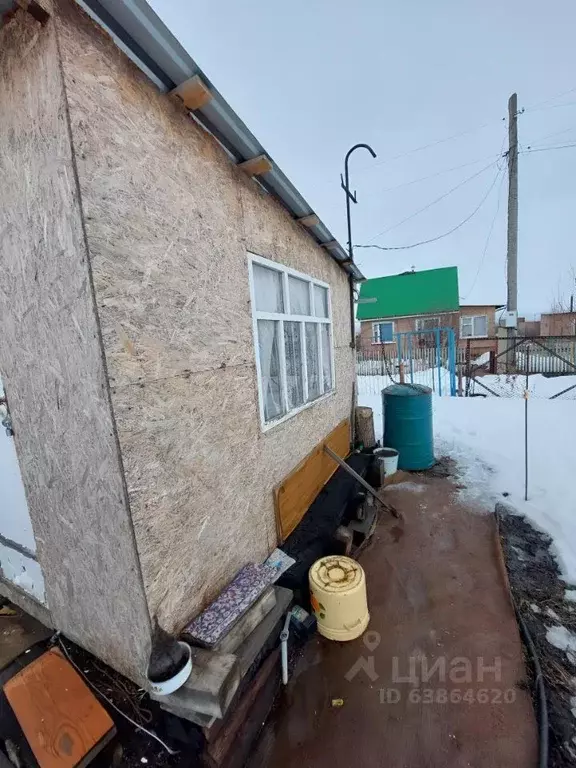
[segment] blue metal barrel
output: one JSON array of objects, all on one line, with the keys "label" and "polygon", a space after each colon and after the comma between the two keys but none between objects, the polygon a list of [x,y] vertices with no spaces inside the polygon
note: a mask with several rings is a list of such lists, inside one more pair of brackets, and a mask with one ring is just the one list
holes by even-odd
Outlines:
[{"label": "blue metal barrel", "polygon": [[432,407],[432,391],[429,387],[417,384],[393,384],[382,391],[384,427],[384,446],[396,449],[399,453],[398,469],[406,470],[422,470],[430,468],[434,463]]}]

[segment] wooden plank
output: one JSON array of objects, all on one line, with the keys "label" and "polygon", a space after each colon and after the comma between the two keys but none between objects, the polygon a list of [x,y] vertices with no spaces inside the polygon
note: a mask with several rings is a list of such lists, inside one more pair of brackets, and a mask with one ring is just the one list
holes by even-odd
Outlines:
[{"label": "wooden plank", "polygon": [[233,712],[230,720],[220,731],[216,739],[207,745],[207,752],[214,765],[229,768],[242,768],[248,757],[254,741],[258,735],[271,709],[280,681],[280,651],[276,648],[268,657],[256,675],[252,683],[241,698]]},{"label": "wooden plank", "polygon": [[8,681],[2,688],[33,751],[40,768],[71,768],[86,763],[87,756],[91,757],[104,746],[115,733],[114,723],[78,674],[56,648],[45,653]]},{"label": "wooden plank", "polygon": [[349,455],[350,437],[350,419],[345,419],[322,441],[311,452],[274,490],[277,529],[280,542],[284,541],[296,527],[320,491],[338,467],[337,463],[325,453],[323,446],[327,445],[339,456],[345,458]]},{"label": "wooden plank", "polygon": [[212,100],[213,96],[208,87],[197,74],[182,83],[171,91],[171,95],[179,98],[190,111],[199,109]]},{"label": "wooden plank", "polygon": [[272,168],[272,163],[266,155],[260,155],[238,164],[237,167],[244,171],[247,175],[252,176],[261,175],[269,172]]},{"label": "wooden plank", "polygon": [[320,223],[319,217],[315,214],[310,214],[310,215],[302,217],[296,220],[303,226],[309,228],[316,226]]}]

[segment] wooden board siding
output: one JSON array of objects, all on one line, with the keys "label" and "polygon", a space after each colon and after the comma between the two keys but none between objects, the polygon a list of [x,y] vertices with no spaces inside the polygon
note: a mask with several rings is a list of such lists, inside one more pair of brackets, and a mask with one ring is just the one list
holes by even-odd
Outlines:
[{"label": "wooden board siding", "polygon": [[348,419],[341,422],[329,435],[316,446],[313,450],[274,490],[276,515],[279,540],[281,544],[297,526],[310,506],[326,483],[334,473],[338,467],[337,463],[324,452],[324,445],[328,445],[333,451],[344,459],[350,454],[350,423]]}]

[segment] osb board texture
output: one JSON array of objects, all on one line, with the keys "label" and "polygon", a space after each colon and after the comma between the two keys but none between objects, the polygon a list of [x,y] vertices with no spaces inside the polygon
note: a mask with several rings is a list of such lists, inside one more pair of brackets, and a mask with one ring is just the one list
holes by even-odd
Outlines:
[{"label": "osb board texture", "polygon": [[0,367],[15,428],[15,441],[46,586],[48,603],[55,626],[121,671],[136,677],[144,668],[150,634],[149,619],[119,459],[92,294],[68,129],[63,86],[53,20],[43,27],[21,10],[0,31],[0,216],[2,272],[0,284]]},{"label": "osb board texture", "polygon": [[[149,605],[168,629],[176,629],[211,601],[244,563],[264,559],[277,543],[273,489],[350,411],[354,370],[350,341],[348,281],[345,274],[283,209],[231,163],[219,145],[149,81],[82,12],[66,0],[60,0],[60,38],[98,306],[127,483]],[[328,282],[332,289],[337,393],[264,434],[260,428],[246,251],[254,252]]]},{"label": "osb board texture", "polygon": [[350,451],[350,419],[344,421],[322,440],[312,451],[275,489],[275,504],[277,527],[280,541],[284,542],[299,523],[322,488],[338,468],[338,464],[324,450],[325,445],[329,446],[334,452],[342,458],[346,458]]}]

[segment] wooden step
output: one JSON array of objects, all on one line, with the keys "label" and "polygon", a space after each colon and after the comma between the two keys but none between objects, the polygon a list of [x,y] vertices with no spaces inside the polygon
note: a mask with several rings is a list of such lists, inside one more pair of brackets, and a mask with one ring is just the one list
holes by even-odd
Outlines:
[{"label": "wooden step", "polygon": [[76,671],[57,649],[53,648],[31,663],[4,684],[3,689],[26,738],[41,768],[71,768],[88,765],[91,760],[108,742],[116,732],[113,721]]}]

